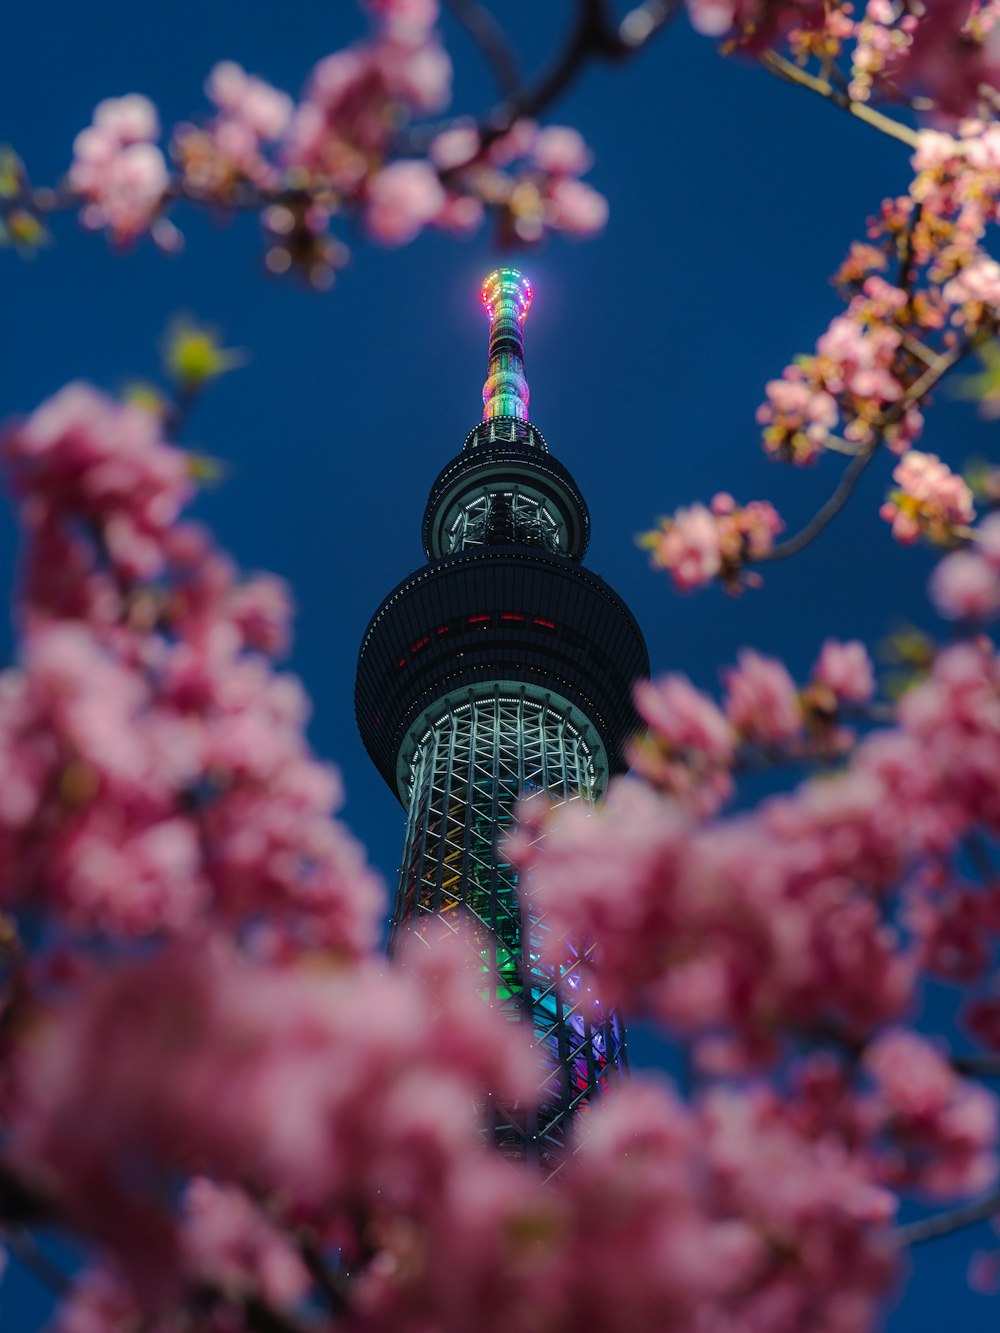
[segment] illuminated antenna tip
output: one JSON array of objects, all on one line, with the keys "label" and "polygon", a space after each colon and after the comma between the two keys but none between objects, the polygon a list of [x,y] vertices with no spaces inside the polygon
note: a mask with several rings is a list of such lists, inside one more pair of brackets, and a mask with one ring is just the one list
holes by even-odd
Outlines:
[{"label": "illuminated antenna tip", "polygon": [[532,299],[532,286],[518,270],[503,267],[487,277],[482,288],[482,300],[490,321],[490,335],[487,377],[483,390],[484,418],[510,417],[528,420],[529,391],[524,371],[523,323]]},{"label": "illuminated antenna tip", "polygon": [[530,307],[533,295],[533,291],[529,280],[517,270],[512,268],[502,268],[493,272],[484,280],[481,293],[483,303],[490,319],[494,320],[504,307],[516,316],[519,321],[523,321]]}]

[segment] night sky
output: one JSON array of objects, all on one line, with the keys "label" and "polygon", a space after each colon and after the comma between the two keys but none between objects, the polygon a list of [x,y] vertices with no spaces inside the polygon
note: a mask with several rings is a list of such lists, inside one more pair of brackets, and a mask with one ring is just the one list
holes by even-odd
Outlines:
[{"label": "night sky", "polygon": [[[264,276],[259,230],[252,217],[224,226],[184,209],[174,215],[186,238],[184,254],[168,259],[147,243],[121,258],[65,217],[54,224],[54,245],[28,265],[1,253],[0,416],[27,411],[70,379],[83,377],[112,390],[131,377],[156,377],[162,330],[178,310],[215,324],[253,359],[209,390],[182,442],[223,459],[227,475],[196,507],[245,568],[276,570],[293,586],[299,614],[293,663],[316,704],[311,736],[318,753],[340,764],[348,794],[346,817],[389,882],[395,879],[404,815],[363,751],[353,719],[353,672],[361,634],[383,596],[422,560],[419,523],[430,483],[480,417],[488,328],[477,297],[482,277],[506,257],[530,275],[536,295],[525,333],[533,418],[588,497],[594,530],[587,563],[627,600],[647,635],[654,672],[681,670],[707,689],[743,644],[783,657],[801,678],[827,635],[877,642],[903,621],[933,625],[923,590],[930,556],[895,545],[877,511],[892,465],[876,464],[840,522],[799,559],[767,569],[764,587],[733,600],[716,588],[682,599],[648,566],[634,535],[677,506],[728,489],[740,500],[772,498],[794,531],[835,485],[841,459],[796,472],[765,461],[753,417],[764,387],[797,352],[809,351],[839,305],[828,278],[883,196],[907,187],[907,149],[751,66],[725,61],[681,19],[630,65],[592,66],[546,120],[578,126],[596,153],[589,180],[611,200],[611,224],[596,242],[551,241],[535,253],[499,257],[486,230],[468,242],[431,234],[399,251],[378,250],[345,230],[354,259],[327,294]],[[215,61],[229,57],[296,94],[317,59],[363,34],[365,22],[351,0],[290,6],[179,1],[155,10],[107,0],[98,8],[55,0],[5,14],[0,138],[16,145],[36,183],[53,182],[69,163],[72,140],[102,97],[142,90],[155,101],[166,124],[207,111],[201,83]],[[993,1326],[997,1305],[964,1289],[968,1235],[927,1247],[906,1298],[888,1322],[894,1332]],[[569,0],[507,0],[502,9],[529,72],[542,68],[557,47],[571,10]],[[958,467],[966,455],[989,453],[991,428],[943,394],[922,445]],[[456,64],[455,109],[476,114],[494,100],[488,71],[465,37],[447,27]],[[17,1330],[38,1328],[49,1301],[13,1262],[0,1292],[0,1317]],[[11,579],[16,537],[7,515],[0,528],[0,564]],[[632,1063],[656,1062],[656,1044],[640,1035]]]}]

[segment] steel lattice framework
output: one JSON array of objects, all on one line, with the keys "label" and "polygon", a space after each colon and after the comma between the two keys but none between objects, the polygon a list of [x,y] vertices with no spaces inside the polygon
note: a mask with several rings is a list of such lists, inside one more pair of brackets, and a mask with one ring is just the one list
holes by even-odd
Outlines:
[{"label": "steel lattice framework", "polygon": [[488,1128],[504,1153],[538,1158],[547,1170],[557,1170],[568,1120],[624,1068],[623,1028],[571,967],[558,976],[543,962],[546,922],[504,851],[519,798],[541,791],[554,803],[599,801],[611,774],[621,769],[624,741],[637,724],[630,702],[631,684],[649,671],[642,632],[618,594],[580,564],[589,539],[589,516],[581,492],[528,417],[528,387],[523,368],[523,325],[532,290],[520,273],[503,268],[484,282],[483,297],[491,325],[483,420],[436,479],[425,510],[422,535],[429,562],[390,592],[368,626],[359,655],[355,706],[366,749],[407,810],[406,838],[389,948],[408,936],[422,937],[441,924],[473,920],[481,943],[484,999],[514,1020],[529,1022],[542,1062],[540,1097],[537,1107],[487,1105]]},{"label": "steel lattice framework", "polygon": [[512,827],[519,797],[543,791],[553,803],[582,800],[592,805],[598,794],[597,773],[588,741],[571,719],[571,709],[531,699],[526,687],[507,695],[497,686],[490,695],[473,695],[446,708],[419,739],[412,757],[406,842],[393,933],[421,933],[426,924],[446,920],[456,925],[470,917],[478,924],[486,978],[484,998],[513,1017],[527,1017],[541,1057],[542,1077],[539,1108],[525,1114],[489,1103],[490,1128],[501,1148],[521,1153],[525,1144],[545,1160],[561,1146],[564,1127],[579,1103],[605,1087],[625,1063],[621,1024],[573,974],[562,977],[562,986],[540,960],[546,921],[519,889],[517,873],[504,852],[504,840]]}]

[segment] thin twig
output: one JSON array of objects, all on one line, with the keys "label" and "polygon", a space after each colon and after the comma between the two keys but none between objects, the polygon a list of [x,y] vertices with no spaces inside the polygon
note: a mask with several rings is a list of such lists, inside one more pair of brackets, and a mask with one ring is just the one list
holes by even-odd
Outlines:
[{"label": "thin twig", "polygon": [[759,57],[760,64],[771,73],[778,77],[810,90],[844,111],[884,134],[915,149],[918,142],[918,132],[874,109],[866,103],[857,101],[825,79],[819,78],[802,69],[773,50],[765,50]]},{"label": "thin twig", "polygon": [[897,1228],[893,1238],[900,1248],[911,1246],[944,1236],[969,1227],[989,1218],[1000,1211],[1000,1189],[976,1201]]},{"label": "thin twig", "polygon": [[814,541],[843,509],[853,493],[863,473],[876,455],[875,446],[863,453],[857,455],[846,468],[835,490],[808,523],[791,538],[774,546],[770,551],[757,558],[756,563],[769,562],[788,558],[796,554]]},{"label": "thin twig", "polygon": [[491,68],[501,97],[506,98],[513,96],[521,85],[521,75],[517,54],[507,35],[490,10],[476,0],[444,0],[447,7],[478,48]]},{"label": "thin twig", "polygon": [[43,1285],[58,1297],[63,1298],[72,1290],[73,1280],[56,1265],[42,1252],[31,1234],[22,1228],[11,1228],[4,1233],[4,1243],[11,1254]]},{"label": "thin twig", "polygon": [[952,1056],[950,1062],[953,1069],[963,1076],[984,1079],[1000,1078],[1000,1057],[985,1055],[968,1055],[966,1056]]}]

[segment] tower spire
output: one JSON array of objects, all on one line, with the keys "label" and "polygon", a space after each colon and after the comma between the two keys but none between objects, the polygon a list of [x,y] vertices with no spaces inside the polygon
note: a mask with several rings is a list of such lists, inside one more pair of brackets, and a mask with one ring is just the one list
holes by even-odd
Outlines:
[{"label": "tower spire", "polygon": [[531,303],[533,293],[530,283],[517,269],[502,268],[489,275],[482,285],[482,300],[490,321],[490,334],[487,378],[483,386],[484,420],[490,420],[495,417],[512,417],[522,420],[528,420],[529,388],[524,373],[523,323]]}]

